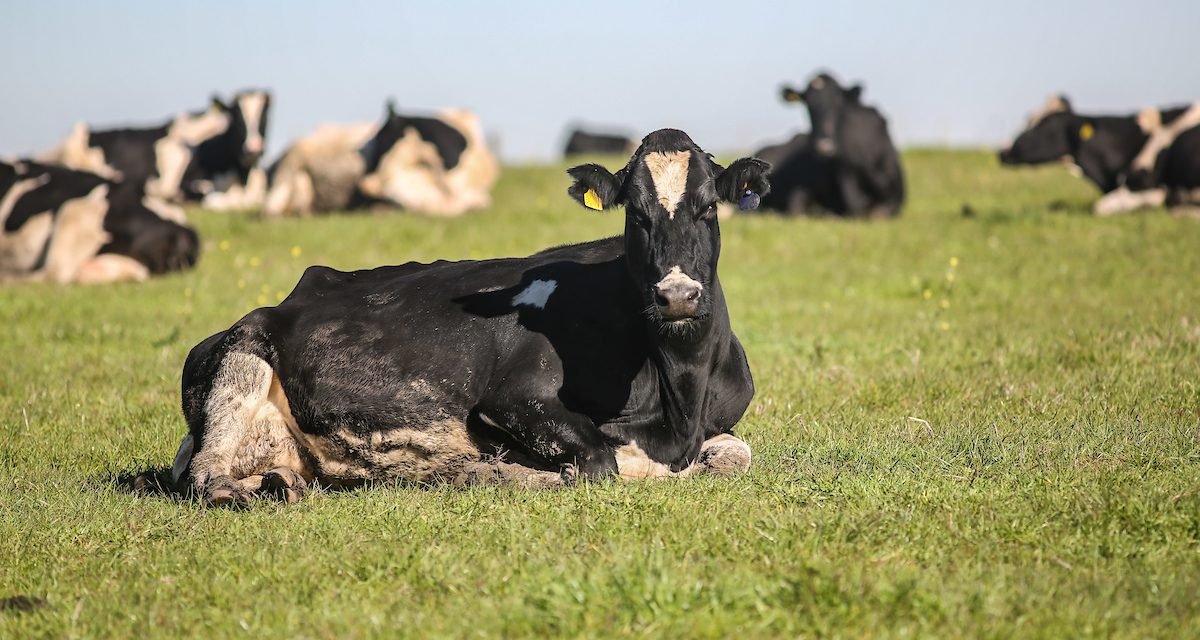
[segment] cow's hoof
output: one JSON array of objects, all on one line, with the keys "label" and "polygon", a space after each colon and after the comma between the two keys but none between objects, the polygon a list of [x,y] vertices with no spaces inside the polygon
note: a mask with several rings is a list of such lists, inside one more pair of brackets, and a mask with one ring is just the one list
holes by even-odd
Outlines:
[{"label": "cow's hoof", "polygon": [[293,504],[299,501],[307,492],[307,483],[303,477],[291,468],[279,467],[266,472],[263,476],[261,486],[261,492],[275,497],[289,504]]},{"label": "cow's hoof", "polygon": [[568,486],[576,484],[578,480],[578,470],[575,464],[568,463],[562,465],[560,471],[560,478],[563,485]]},{"label": "cow's hoof", "polygon": [[708,441],[700,453],[699,463],[702,467],[702,473],[712,475],[723,476],[746,472],[750,468],[751,458],[751,450],[748,444],[736,437],[729,434],[723,434]]},{"label": "cow's hoof", "polygon": [[222,477],[210,481],[205,490],[203,501],[206,506],[215,507],[240,508],[248,505],[251,497],[250,491],[244,488],[230,478]]}]

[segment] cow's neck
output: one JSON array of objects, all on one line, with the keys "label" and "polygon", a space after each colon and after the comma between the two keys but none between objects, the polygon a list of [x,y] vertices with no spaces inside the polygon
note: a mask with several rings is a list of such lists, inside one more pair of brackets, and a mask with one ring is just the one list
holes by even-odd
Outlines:
[{"label": "cow's neck", "polygon": [[705,293],[713,296],[711,313],[684,332],[664,334],[651,326],[652,358],[656,366],[658,381],[666,428],[673,432],[674,439],[681,444],[695,441],[696,446],[702,439],[703,428],[700,421],[705,404],[714,355],[728,348],[729,332],[722,329],[728,325],[728,315],[719,281],[715,278]]}]

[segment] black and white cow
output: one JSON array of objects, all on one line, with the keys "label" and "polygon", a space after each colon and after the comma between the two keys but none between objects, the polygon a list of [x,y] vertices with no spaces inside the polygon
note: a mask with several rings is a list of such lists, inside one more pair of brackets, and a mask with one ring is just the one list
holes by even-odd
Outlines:
[{"label": "black and white cow", "polygon": [[39,161],[56,164],[142,187],[147,195],[169,201],[199,201],[209,208],[220,209],[253,207],[261,204],[266,185],[265,175],[258,166],[264,147],[270,96],[265,90],[240,91],[228,105],[215,96],[208,110],[176,116],[166,123],[155,127],[94,130],[84,123],[78,124],[62,145],[39,156]]},{"label": "black and white cow", "polygon": [[270,187],[264,206],[264,215],[273,216],[354,209],[376,205],[390,206],[436,216],[453,216],[490,205],[490,191],[498,175],[498,164],[488,148],[478,119],[473,113],[459,109],[443,110],[434,117],[401,115],[389,102],[384,120],[379,124],[323,125],[312,135],[294,143],[270,169]]},{"label": "black and white cow", "polygon": [[1200,120],[1200,104],[1187,107],[1149,108],[1133,115],[1088,115],[1075,112],[1067,98],[1060,95],[1051,97],[1045,106],[1030,118],[1024,131],[1017,136],[1011,145],[999,152],[1000,161],[1007,165],[1031,165],[1062,161],[1071,163],[1105,194],[1094,206],[1095,214],[1106,215],[1148,206],[1188,204],[1200,201]]},{"label": "black and white cow", "polygon": [[0,162],[0,281],[107,282],[123,280],[141,281],[151,275],[189,268],[196,262],[200,245],[196,232],[187,226],[180,209],[143,195],[138,185],[112,181],[94,174],[28,161],[10,163]]},{"label": "black and white cow", "polygon": [[618,155],[627,156],[637,147],[637,143],[627,136],[590,132],[577,128],[573,128],[570,133],[564,151],[564,157],[568,158],[581,155]]},{"label": "black and white cow", "polygon": [[861,84],[845,89],[830,75],[822,73],[814,77],[801,92],[786,86],[782,91],[782,98],[788,103],[803,102],[808,108],[812,129],[811,134],[797,136],[787,143],[762,149],[775,167],[770,178],[774,193],[763,201],[763,207],[789,213],[820,211],[851,217],[892,217],[899,214],[905,198],[905,184],[899,156],[891,140],[886,119],[874,108],[861,104]]},{"label": "black and white cow", "polygon": [[625,236],[549,249],[526,258],[399,265],[349,273],[310,266],[289,296],[276,307],[258,309],[194,347],[183,366],[182,405],[189,429],[173,464],[176,485],[216,505],[242,502],[255,493],[277,492],[292,501],[313,481],[336,486],[379,480],[511,483],[529,487],[557,487],[580,476],[642,478],[745,471],[750,463],[750,447],[731,433],[755,391],[746,357],[732,329],[716,265],[721,247],[716,204],[768,191],[766,163],[748,157],[720,167],[682,131],[663,129],[647,136],[625,167],[613,174],[595,163],[574,167],[569,195],[591,209],[625,207]]}]

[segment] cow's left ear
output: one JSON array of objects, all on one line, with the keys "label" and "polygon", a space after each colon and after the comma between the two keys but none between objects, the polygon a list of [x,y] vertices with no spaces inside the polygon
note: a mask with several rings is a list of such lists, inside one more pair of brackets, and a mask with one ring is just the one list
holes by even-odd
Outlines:
[{"label": "cow's left ear", "polygon": [[804,102],[804,98],[802,92],[797,91],[789,86],[784,86],[781,90],[781,97],[785,102],[794,103]]},{"label": "cow's left ear", "polygon": [[751,157],[738,159],[721,171],[716,180],[716,189],[719,197],[725,201],[738,203],[739,207],[745,210],[757,208],[760,198],[770,192],[770,185],[767,177],[772,167],[769,163],[760,159]]},{"label": "cow's left ear", "polygon": [[211,96],[211,102],[210,107],[213,111],[220,112],[226,112],[230,110],[228,106],[220,99],[220,97],[215,94]]},{"label": "cow's left ear", "polygon": [[595,164],[585,164],[568,169],[568,174],[575,180],[568,190],[570,196],[585,207],[598,211],[623,204],[621,193],[622,184],[627,170],[623,168],[614,175],[601,165]]},{"label": "cow's left ear", "polygon": [[862,84],[856,84],[845,91],[845,94],[848,99],[854,102],[860,102],[863,89]]}]

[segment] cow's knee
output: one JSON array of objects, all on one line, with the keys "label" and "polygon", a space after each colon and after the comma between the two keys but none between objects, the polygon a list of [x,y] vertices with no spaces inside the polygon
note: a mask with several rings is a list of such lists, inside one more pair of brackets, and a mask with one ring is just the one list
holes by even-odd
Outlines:
[{"label": "cow's knee", "polygon": [[746,472],[749,468],[751,461],[751,449],[747,443],[734,435],[725,433],[706,440],[702,446],[697,462],[699,474],[723,476]]}]

